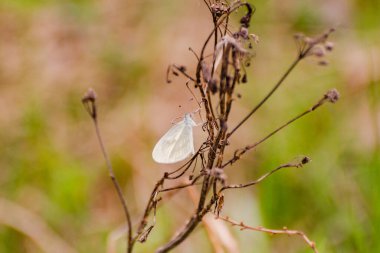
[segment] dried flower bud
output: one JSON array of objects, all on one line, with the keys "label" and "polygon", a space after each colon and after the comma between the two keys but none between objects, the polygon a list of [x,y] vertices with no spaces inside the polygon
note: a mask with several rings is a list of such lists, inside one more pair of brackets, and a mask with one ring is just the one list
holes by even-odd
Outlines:
[{"label": "dried flower bud", "polygon": [[249,24],[251,16],[249,15],[245,15],[247,16],[242,17],[240,21],[240,24],[244,27],[249,27]]},{"label": "dried flower bud", "polygon": [[317,57],[321,57],[325,56],[325,52],[323,48],[319,46],[317,46],[312,49],[312,54],[316,56]]},{"label": "dried flower bud", "polygon": [[248,75],[244,74],[241,80],[242,83],[247,83],[247,76]]},{"label": "dried flower bud", "polygon": [[303,41],[307,44],[313,44],[314,41],[315,40],[309,37],[303,37]]},{"label": "dried flower bud", "polygon": [[208,86],[208,87],[212,94],[214,94],[218,91],[217,82],[215,79],[213,79],[209,81]]},{"label": "dried flower bud", "polygon": [[247,39],[248,39],[248,28],[244,27],[241,27],[239,34],[242,38]]},{"label": "dried flower bud", "polygon": [[95,92],[91,87],[85,94],[82,99],[82,102],[86,110],[93,119],[96,120],[97,116],[97,110],[95,102],[96,100],[96,94]]},{"label": "dried flower bud", "polygon": [[304,38],[305,37],[304,34],[300,33],[297,33],[293,35],[294,39],[299,40]]},{"label": "dried flower bud", "polygon": [[224,3],[215,3],[210,6],[210,7],[212,11],[212,12],[216,18],[218,18],[223,15],[223,14],[227,12],[227,8]]},{"label": "dried flower bud", "polygon": [[331,89],[333,90],[329,90],[324,96],[325,99],[332,103],[336,103],[339,99],[340,95],[338,91],[335,89]]},{"label": "dried flower bud", "polygon": [[259,36],[258,36],[254,34],[249,34],[249,35],[255,43],[256,44],[260,43],[259,42]]},{"label": "dried flower bud", "polygon": [[328,51],[332,51],[334,47],[334,44],[331,42],[327,41],[325,44],[325,49]]},{"label": "dried flower bud", "polygon": [[306,155],[301,161],[301,162],[303,165],[308,163],[312,160],[308,157]]},{"label": "dried flower bud", "polygon": [[90,87],[83,97],[82,100],[83,103],[90,102],[95,102],[96,98],[96,94],[94,90],[91,88]]},{"label": "dried flower bud", "polygon": [[186,67],[182,65],[183,66],[180,66],[179,65],[178,70],[182,72],[186,72]]}]

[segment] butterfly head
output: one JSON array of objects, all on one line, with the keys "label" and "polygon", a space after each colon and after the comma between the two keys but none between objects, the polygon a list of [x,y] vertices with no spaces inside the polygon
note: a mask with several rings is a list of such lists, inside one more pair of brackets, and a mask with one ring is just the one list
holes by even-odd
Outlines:
[{"label": "butterfly head", "polygon": [[195,126],[196,126],[196,124],[192,118],[191,113],[186,113],[184,116],[184,121],[186,125]]}]

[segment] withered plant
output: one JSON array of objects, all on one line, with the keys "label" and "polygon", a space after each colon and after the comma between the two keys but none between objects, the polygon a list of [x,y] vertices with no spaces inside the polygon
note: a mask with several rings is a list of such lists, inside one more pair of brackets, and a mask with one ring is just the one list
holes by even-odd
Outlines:
[{"label": "withered plant", "polygon": [[[278,89],[300,61],[308,57],[316,57],[320,64],[327,64],[323,58],[325,54],[333,49],[332,43],[327,41],[332,29],[315,37],[309,37],[299,34],[294,37],[298,49],[296,58],[274,86],[248,114],[235,124],[229,121],[233,106],[239,95],[236,91],[241,83],[247,83],[247,73],[245,68],[249,65],[253,57],[253,47],[258,41],[258,37],[249,31],[250,21],[256,9],[250,4],[242,1],[219,1],[203,0],[210,13],[214,27],[205,40],[199,54],[194,53],[198,59],[195,73],[190,73],[185,66],[173,64],[167,70],[168,82],[172,82],[171,77],[181,75],[185,76],[188,80],[183,89],[191,89],[194,94],[199,94],[201,111],[205,119],[202,130],[207,133],[207,137],[196,152],[186,163],[175,170],[165,172],[161,179],[154,185],[144,212],[136,227],[132,226],[132,218],[121,189],[114,175],[112,167],[99,132],[95,92],[90,89],[82,100],[95,125],[97,136],[112,180],[124,209],[128,227],[127,240],[127,252],[132,252],[136,242],[142,243],[148,241],[150,233],[155,226],[157,207],[161,199],[161,195],[173,191],[178,191],[191,186],[200,185],[198,202],[194,212],[185,223],[178,230],[170,241],[158,248],[156,252],[168,252],[185,240],[202,221],[203,217],[210,212],[218,218],[242,229],[253,230],[274,234],[299,235],[317,253],[316,245],[303,232],[284,228],[279,230],[248,226],[241,222],[237,222],[226,216],[221,216],[224,200],[224,192],[228,190],[236,190],[257,185],[274,173],[284,168],[298,168],[309,162],[309,158],[305,156],[298,160],[280,165],[259,178],[255,180],[238,184],[231,184],[225,179],[229,169],[249,151],[255,148],[292,123],[306,115],[314,111],[327,102],[335,103],[338,99],[339,95],[335,89],[328,91],[313,105],[308,109],[300,113],[252,144],[247,145],[234,151],[231,157],[225,156],[226,151],[230,146],[230,137],[238,131]],[[240,26],[237,31],[232,31],[229,25],[230,17],[240,9],[245,9],[244,14],[240,19]],[[178,181],[177,186],[168,188],[164,183],[170,180]],[[189,183],[183,185],[183,178],[190,178]]]}]

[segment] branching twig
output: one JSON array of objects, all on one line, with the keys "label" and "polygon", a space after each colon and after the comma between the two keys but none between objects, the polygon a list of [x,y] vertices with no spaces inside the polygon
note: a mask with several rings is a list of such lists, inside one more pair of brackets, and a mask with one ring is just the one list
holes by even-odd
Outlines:
[{"label": "branching twig", "polygon": [[201,174],[199,175],[191,180],[192,181],[186,184],[183,184],[176,186],[168,188],[163,189],[158,192],[165,192],[169,191],[182,189],[187,187],[195,185],[195,184],[198,180],[204,176],[205,175]]},{"label": "branching twig", "polygon": [[236,150],[233,158],[232,158],[224,164],[223,164],[222,168],[223,168],[230,164],[232,165],[235,162],[240,159],[240,157],[248,151],[256,147],[260,144],[262,143],[281,130],[295,121],[312,112],[318,108],[322,105],[327,101],[333,103],[335,103],[339,98],[339,94],[336,89],[334,89],[327,92],[322,99],[321,99],[314,105],[309,109],[302,113],[298,115],[273,131],[259,141],[251,145],[249,145],[242,149]]},{"label": "branching twig", "polygon": [[330,28],[330,30],[315,38],[309,38],[299,35],[295,37],[298,47],[298,56],[279,80],[263,99],[249,112],[247,116],[246,116],[228,133],[227,138],[228,138],[256,112],[273,94],[281,85],[283,82],[297,65],[300,61],[308,56],[312,56],[315,55],[319,57],[324,56],[319,50],[315,50],[317,46],[323,43],[326,43],[329,35],[331,33],[335,30]]},{"label": "branching twig", "polygon": [[242,119],[227,135],[228,138],[240,127],[260,108],[273,94],[280,86],[286,78],[292,71],[300,61],[301,59],[303,59],[298,57],[291,65],[285,73],[275,85],[263,99]]},{"label": "branching twig", "polygon": [[265,174],[258,179],[245,184],[235,184],[224,186],[220,189],[218,195],[223,191],[229,189],[237,189],[244,188],[255,185],[261,182],[268,177],[281,169],[286,168],[297,168],[301,167],[305,164],[309,162],[310,160],[309,158],[305,156],[298,162],[289,163],[281,165],[280,166]]},{"label": "branching twig", "polygon": [[288,230],[286,227],[282,229],[270,229],[259,226],[255,227],[250,226],[246,225],[242,222],[238,222],[228,217],[218,216],[217,218],[227,222],[233,225],[233,226],[237,226],[240,227],[240,230],[250,230],[262,232],[272,234],[270,235],[285,234],[290,236],[295,235],[297,235],[301,237],[309,246],[314,252],[314,253],[318,253],[315,242],[311,241],[306,235],[304,232],[296,230]]}]

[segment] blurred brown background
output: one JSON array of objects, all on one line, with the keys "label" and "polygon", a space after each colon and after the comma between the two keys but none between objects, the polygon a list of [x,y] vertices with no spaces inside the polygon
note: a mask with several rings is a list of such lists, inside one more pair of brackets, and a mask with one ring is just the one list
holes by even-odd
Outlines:
[{"label": "blurred brown background", "polygon": [[[198,52],[212,26],[209,13],[201,0],[182,1],[166,0],[104,0],[100,1],[2,0],[0,6],[0,252],[113,252],[123,252],[125,244],[122,235],[124,220],[120,203],[109,179],[91,122],[79,99],[90,86],[97,91],[100,127],[118,177],[126,194],[134,221],[139,218],[155,181],[170,167],[155,164],[150,155],[155,142],[170,128],[172,120],[198,107],[184,87],[185,78],[174,78],[170,85],[165,82],[166,67],[172,63],[185,65],[192,74],[197,62],[189,47]],[[270,89],[297,55],[292,35],[299,31],[311,36],[334,26],[337,30],[330,39],[335,43],[334,51],[328,57],[329,65],[321,68],[313,58],[302,62],[265,106],[231,140],[231,150],[253,142],[298,113],[308,108],[329,89],[335,87],[341,92],[341,100],[335,105],[328,105],[289,127],[252,152],[226,172],[230,183],[249,181],[300,155],[309,155],[314,161],[303,169],[282,171],[256,187],[226,194],[224,214],[250,225],[303,230],[317,245],[320,252],[380,252],[380,244],[376,237],[380,232],[380,179],[379,134],[380,116],[379,97],[380,31],[378,13],[380,2],[372,0],[274,1],[251,1],[257,8],[249,30],[261,37],[252,65],[248,70],[248,83],[238,87],[243,98],[235,104],[233,122],[238,122]],[[136,246],[136,252],[151,252],[167,241],[191,213],[194,207],[186,190],[173,196],[164,198],[164,205],[159,208],[157,224],[146,244]],[[236,247],[242,252],[312,252],[298,237],[272,236],[230,228]],[[213,252],[207,233],[199,226],[190,238],[173,252]],[[199,127],[195,131],[196,147],[203,141],[204,135]]]}]

